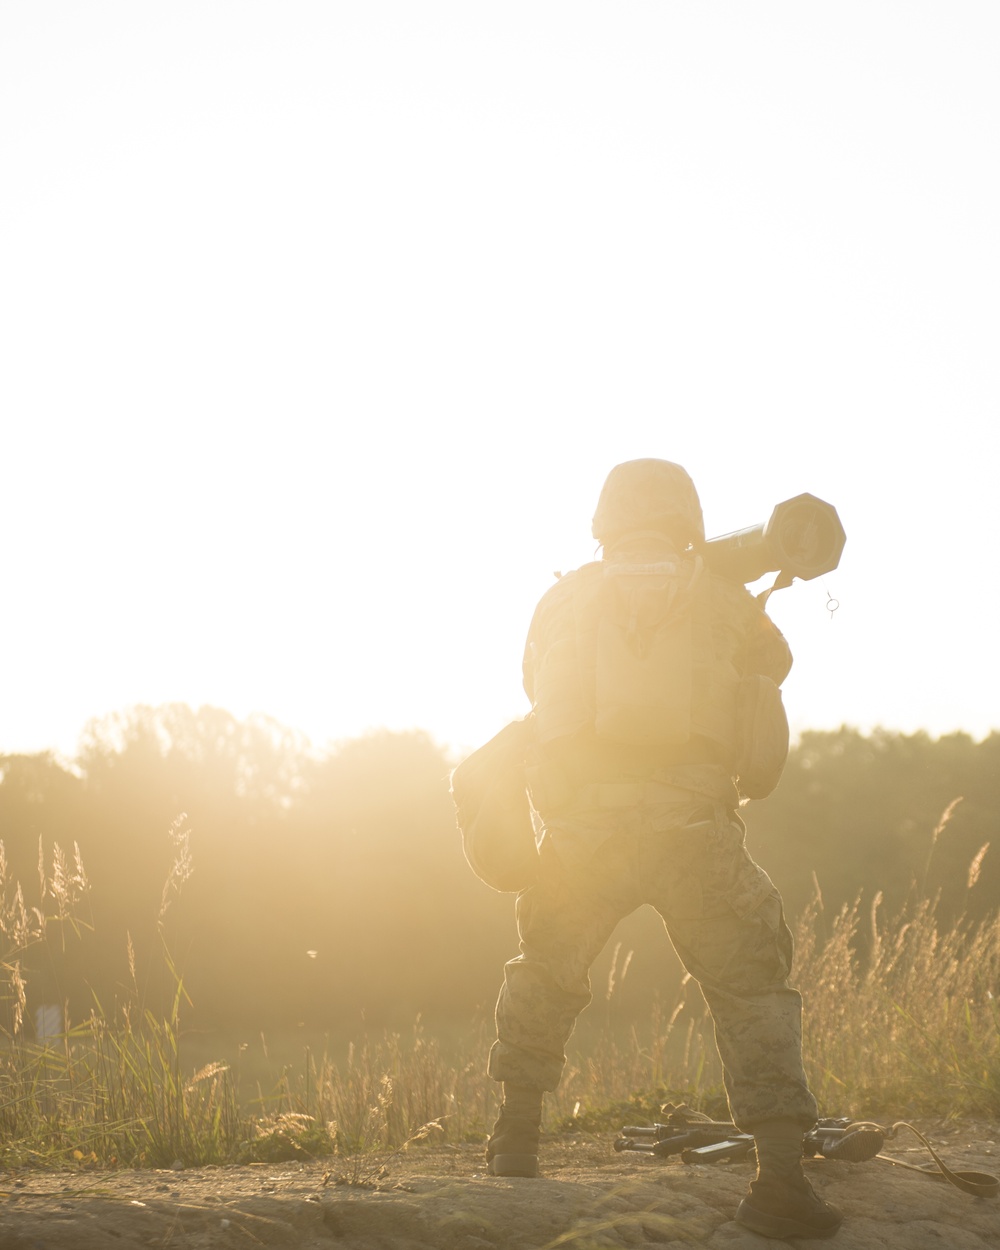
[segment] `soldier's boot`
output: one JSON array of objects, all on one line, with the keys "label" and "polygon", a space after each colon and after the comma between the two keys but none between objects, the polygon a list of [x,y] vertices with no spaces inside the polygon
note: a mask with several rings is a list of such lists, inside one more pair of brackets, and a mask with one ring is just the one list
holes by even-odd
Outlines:
[{"label": "soldier's boot", "polygon": [[511,1085],[505,1082],[503,1086],[503,1102],[486,1147],[488,1173],[495,1176],[534,1177],[538,1176],[538,1150],[542,1104],[542,1091],[531,1087]]},{"label": "soldier's boot", "polygon": [[820,1238],[832,1236],[840,1226],[843,1218],[839,1210],[819,1197],[802,1173],[803,1135],[802,1127],[793,1120],[772,1120],[759,1125],[754,1131],[758,1163],[758,1173],[736,1214],[737,1222],[761,1235],[776,1238]]}]

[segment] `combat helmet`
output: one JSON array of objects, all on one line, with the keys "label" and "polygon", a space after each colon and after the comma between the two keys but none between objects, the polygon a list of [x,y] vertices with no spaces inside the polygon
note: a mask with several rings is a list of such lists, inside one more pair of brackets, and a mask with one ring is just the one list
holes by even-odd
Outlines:
[{"label": "combat helmet", "polygon": [[602,489],[592,523],[592,535],[607,549],[628,534],[643,530],[665,532],[682,545],[703,543],[705,535],[701,505],[694,483],[682,466],[666,460],[647,458],[624,462],[611,470]]}]

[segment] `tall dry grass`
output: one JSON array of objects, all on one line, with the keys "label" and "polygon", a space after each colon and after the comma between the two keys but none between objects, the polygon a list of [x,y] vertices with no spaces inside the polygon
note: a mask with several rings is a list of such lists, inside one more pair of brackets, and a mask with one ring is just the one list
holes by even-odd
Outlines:
[{"label": "tall dry grass", "polygon": [[[182,1041],[186,990],[164,939],[161,953],[174,988],[170,1006],[158,1014],[145,1007],[132,954],[130,994],[106,1010],[96,1002],[89,1018],[44,1041],[34,1040],[25,1018],[26,990],[20,961],[31,945],[72,936],[88,884],[78,852],[71,860],[56,848],[43,862],[36,903],[6,873],[0,843],[0,991],[6,1000],[7,1026],[0,1030],[0,1164],[43,1166],[165,1166],[337,1155],[346,1180],[368,1179],[370,1161],[430,1136],[455,1141],[482,1139],[496,1112],[497,1088],[483,1072],[492,1025],[480,1019],[446,1044],[417,1021],[409,1031],[363,1035],[343,1050],[304,1048],[295,1058],[249,1073],[241,1059],[188,1066]],[[827,915],[819,894],[796,923],[796,979],[805,1002],[805,1063],[824,1114],[858,1117],[1000,1113],[1000,913],[981,923],[940,924],[935,903],[915,890],[900,913],[886,916],[880,895]],[[652,1003],[646,1019],[622,1023],[614,1010],[616,991],[627,974],[630,954],[617,948],[605,989],[590,1012],[592,1023],[572,1042],[563,1084],[546,1101],[546,1127],[611,1128],[639,1116],[654,1117],[660,1102],[679,1098],[717,1113],[722,1109],[721,1075],[709,1018],[694,982],[686,981],[675,1003]],[[161,934],[170,901],[192,869],[184,825],[169,830],[176,858],[159,904]],[[986,851],[984,847],[970,866],[970,889]]]},{"label": "tall dry grass", "polygon": [[811,905],[797,923],[797,973],[805,1004],[805,1059],[813,1088],[827,1109],[846,1104],[848,1113],[931,1112],[938,1114],[996,1114],[1000,1109],[1000,1017],[996,996],[1000,991],[1000,914],[977,924],[962,921],[942,929],[932,899],[915,899],[896,916],[884,916],[881,894],[865,909],[860,898],[837,913],[823,937],[821,900]]}]

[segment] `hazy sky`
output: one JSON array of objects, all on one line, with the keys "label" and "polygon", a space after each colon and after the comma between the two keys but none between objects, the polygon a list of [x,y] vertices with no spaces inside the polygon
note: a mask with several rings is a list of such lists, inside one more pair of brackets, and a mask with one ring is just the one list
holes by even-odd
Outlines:
[{"label": "hazy sky", "polygon": [[554,573],[594,557],[589,521],[606,471],[621,460],[649,454],[682,461],[698,482],[710,534],[764,521],[777,501],[807,490],[836,504],[849,538],[839,570],[776,595],[770,606],[798,658],[785,692],[793,727],[988,732],[999,725],[1000,479],[1000,7],[995,3],[626,0],[549,2],[5,0],[0,6],[0,516],[4,543],[0,751],[73,750],[86,719],[141,703],[180,701],[269,714],[324,744],[376,726],[421,727],[458,748],[476,744],[527,708],[518,681],[527,620]]}]

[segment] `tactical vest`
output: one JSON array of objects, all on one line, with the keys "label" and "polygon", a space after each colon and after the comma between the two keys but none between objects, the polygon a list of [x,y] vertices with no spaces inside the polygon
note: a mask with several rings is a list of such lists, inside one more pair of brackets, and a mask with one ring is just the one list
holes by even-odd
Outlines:
[{"label": "tactical vest", "polygon": [[695,556],[685,555],[641,563],[608,560],[589,564],[561,579],[541,601],[529,638],[533,703],[537,740],[542,745],[589,730],[605,742],[668,750],[700,738],[713,744],[718,761],[734,767],[738,748],[737,707],[740,676],[738,661],[747,630],[746,605],[731,594],[737,590],[748,601],[748,593],[709,573]]}]

